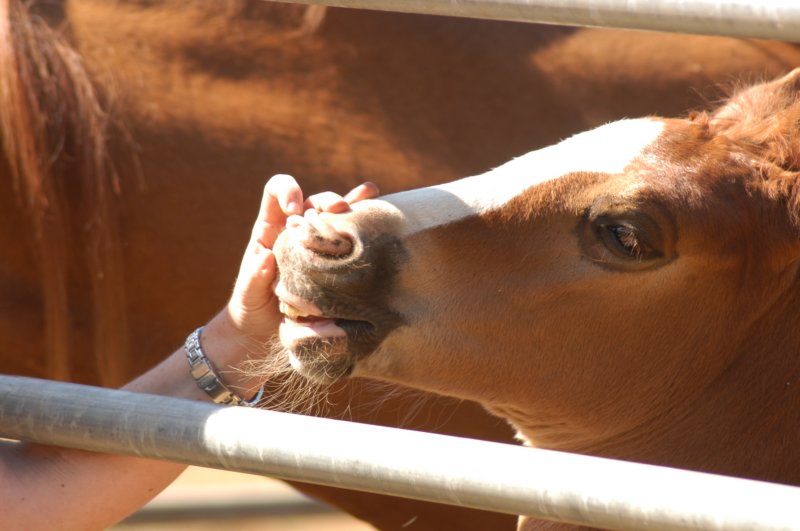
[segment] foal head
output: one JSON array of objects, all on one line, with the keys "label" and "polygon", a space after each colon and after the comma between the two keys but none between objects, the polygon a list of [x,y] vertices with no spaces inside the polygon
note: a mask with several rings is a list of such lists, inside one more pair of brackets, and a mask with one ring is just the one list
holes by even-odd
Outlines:
[{"label": "foal head", "polygon": [[769,336],[782,326],[798,328],[775,312],[798,294],[795,285],[800,247],[798,237],[797,172],[800,168],[800,70],[783,78],[741,91],[715,112],[697,114],[688,119],[643,118],[612,123],[518,158],[479,176],[357,203],[348,214],[309,214],[285,230],[276,249],[281,277],[277,290],[287,316],[280,334],[294,368],[311,379],[327,381],[350,375],[381,379],[478,401],[512,421],[527,440],[546,446],[581,449],[633,430],[655,419],[678,415],[727,372],[756,335]]}]

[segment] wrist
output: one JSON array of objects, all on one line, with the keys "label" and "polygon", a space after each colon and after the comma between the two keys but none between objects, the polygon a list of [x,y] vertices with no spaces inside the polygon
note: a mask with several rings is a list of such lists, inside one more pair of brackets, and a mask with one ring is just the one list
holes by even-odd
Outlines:
[{"label": "wrist", "polygon": [[[263,384],[263,379],[249,375],[246,370],[246,361],[258,355],[259,342],[243,334],[234,324],[226,311],[222,311],[207,324],[199,335],[199,345],[202,355],[212,368],[217,380],[232,393],[244,400],[248,401],[257,395]],[[205,367],[201,365],[192,373],[205,372]]]}]

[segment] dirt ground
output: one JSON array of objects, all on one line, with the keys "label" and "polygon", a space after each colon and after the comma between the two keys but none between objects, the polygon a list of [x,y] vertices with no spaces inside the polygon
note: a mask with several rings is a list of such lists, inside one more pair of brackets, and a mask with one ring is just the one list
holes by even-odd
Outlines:
[{"label": "dirt ground", "polygon": [[201,468],[190,467],[178,480],[144,508],[123,523],[113,527],[113,531],[216,531],[222,528],[234,531],[369,531],[372,527],[352,517],[304,496],[279,481],[261,477]]}]

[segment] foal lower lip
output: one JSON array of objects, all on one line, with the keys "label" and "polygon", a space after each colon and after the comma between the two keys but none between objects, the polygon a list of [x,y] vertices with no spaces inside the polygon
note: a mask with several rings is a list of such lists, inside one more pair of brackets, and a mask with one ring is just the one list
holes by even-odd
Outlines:
[{"label": "foal lower lip", "polygon": [[317,338],[329,338],[345,336],[345,331],[337,325],[333,319],[321,318],[316,318],[300,321],[285,317],[279,327],[279,333],[282,343],[287,346],[297,341],[306,339]]}]

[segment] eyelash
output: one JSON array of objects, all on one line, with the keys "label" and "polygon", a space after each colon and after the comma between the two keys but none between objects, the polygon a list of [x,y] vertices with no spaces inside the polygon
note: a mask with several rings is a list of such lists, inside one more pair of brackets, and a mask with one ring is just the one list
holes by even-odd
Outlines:
[{"label": "eyelash", "polygon": [[606,225],[602,226],[604,234],[603,240],[611,250],[637,260],[641,260],[654,252],[647,244],[642,241],[634,228],[626,225],[617,224],[615,225]]}]

